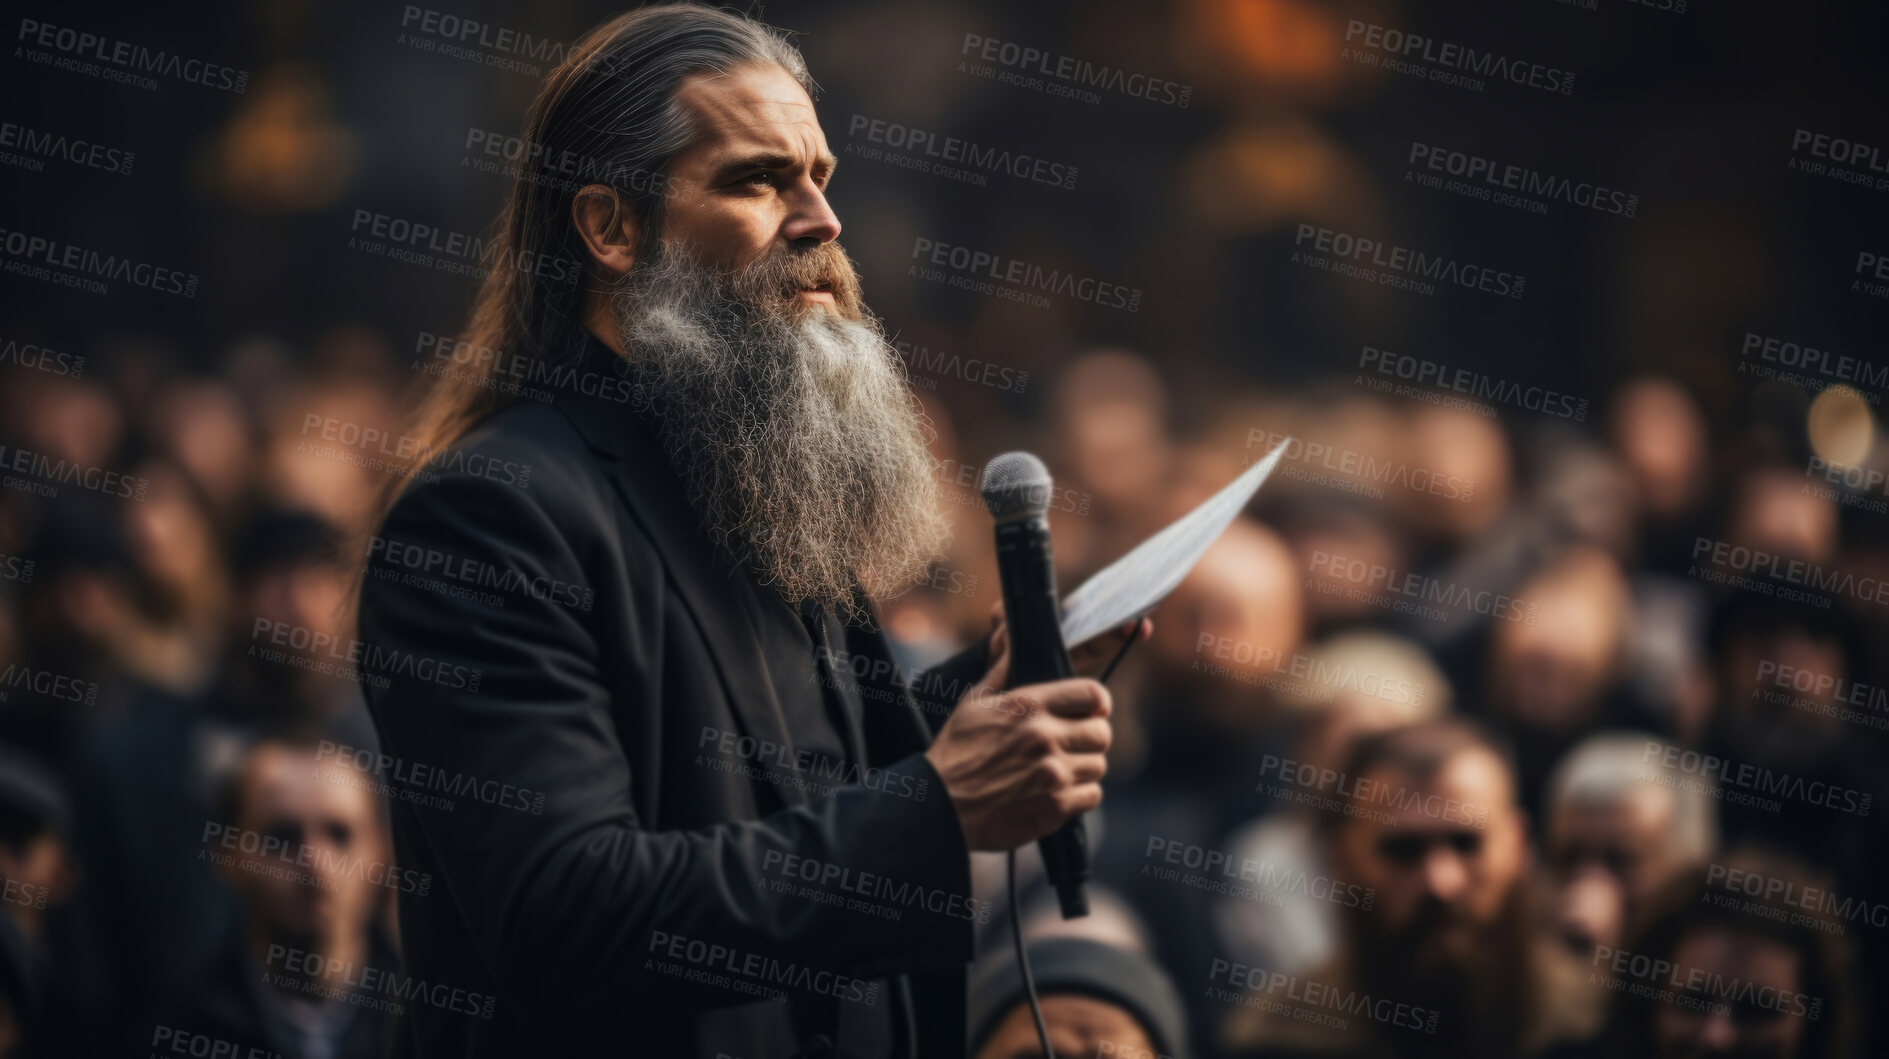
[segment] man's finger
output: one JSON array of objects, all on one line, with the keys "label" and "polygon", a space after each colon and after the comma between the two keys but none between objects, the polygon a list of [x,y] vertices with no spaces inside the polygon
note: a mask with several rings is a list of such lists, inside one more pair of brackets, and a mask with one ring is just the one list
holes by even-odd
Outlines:
[{"label": "man's finger", "polygon": [[1060,812],[1066,817],[1093,810],[1099,806],[1102,800],[1102,789],[1099,783],[1092,782],[1071,786],[1055,794],[1055,800]]},{"label": "man's finger", "polygon": [[1112,729],[1106,718],[1093,716],[1080,720],[1063,722],[1056,742],[1065,751],[1074,754],[1100,754],[1106,752],[1112,741]]},{"label": "man's finger", "polygon": [[1107,757],[1100,753],[1070,755],[1068,759],[1072,767],[1073,781],[1074,785],[1080,785],[1096,783],[1103,779],[1107,771]]},{"label": "man's finger", "polygon": [[1112,710],[1112,700],[1106,688],[1092,679],[1084,678],[1072,678],[1018,688],[1012,693],[1054,716],[1078,719],[1092,716],[1106,718]]}]

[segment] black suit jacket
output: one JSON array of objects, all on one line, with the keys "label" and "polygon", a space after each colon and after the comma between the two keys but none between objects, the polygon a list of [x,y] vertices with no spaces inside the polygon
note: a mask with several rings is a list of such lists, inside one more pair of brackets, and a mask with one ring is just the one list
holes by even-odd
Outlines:
[{"label": "black suit jacket", "polygon": [[358,652],[363,686],[383,745],[376,776],[392,800],[397,865],[429,880],[399,894],[406,967],[425,998],[406,1004],[407,1040],[417,1056],[615,1055],[830,1055],[840,996],[891,1006],[898,1055],[962,1056],[964,963],[973,955],[967,847],[943,783],[922,755],[938,725],[985,666],[981,645],[907,686],[880,632],[850,625],[821,652],[821,669],[858,720],[844,735],[852,758],[872,768],[836,779],[801,761],[762,662],[762,640],[736,593],[759,590],[748,571],[706,540],[650,424],[627,403],[623,360],[587,336],[555,402],[521,401],[494,415],[416,475],[378,533],[363,584]]},{"label": "black suit jacket", "polygon": [[[188,1054],[192,1049],[208,1054],[279,1059],[308,1059],[282,1002],[289,995],[263,979],[267,973],[282,973],[282,966],[266,967],[255,960],[240,929],[232,927],[213,937],[214,955],[197,971],[169,984],[171,992],[136,1040],[119,1049],[99,1054],[124,1055]],[[331,1054],[340,1059],[386,1054],[398,1019],[396,1005],[352,1002],[374,998],[350,982],[346,971],[330,975],[291,974],[299,989],[321,981],[338,989],[331,1014],[342,1021]],[[382,930],[371,931],[366,965],[392,969],[397,958]]]}]

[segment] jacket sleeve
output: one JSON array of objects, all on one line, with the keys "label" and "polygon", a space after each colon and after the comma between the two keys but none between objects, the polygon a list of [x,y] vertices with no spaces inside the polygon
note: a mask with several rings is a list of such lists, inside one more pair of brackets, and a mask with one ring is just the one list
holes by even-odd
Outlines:
[{"label": "jacket sleeve", "polygon": [[[644,758],[620,744],[602,666],[658,664],[637,653],[662,640],[653,626],[628,637],[634,643],[600,642],[590,612],[569,603],[582,595],[538,588],[616,575],[604,557],[605,515],[553,516],[546,508],[583,487],[549,467],[530,488],[466,473],[410,487],[375,539],[361,592],[361,678],[387,755],[410,776],[446,777],[473,796],[455,798],[452,807],[403,805],[415,841],[442,876],[427,901],[451,901],[500,991],[549,1012],[607,998],[676,996],[691,1006],[738,1004],[797,989],[856,998],[873,978],[968,961],[972,943],[968,855],[953,807],[935,770],[917,753],[888,766],[884,783],[853,788],[760,818],[687,831],[649,830],[633,808],[631,761]],[[868,885],[892,888],[900,916],[886,919],[801,893],[808,862],[824,872],[849,872],[844,885],[825,875],[828,894]],[[449,568],[480,571],[479,584],[517,587],[493,602],[440,575]],[[686,704],[654,702],[628,708],[673,711],[669,723],[683,723]],[[656,623],[660,613],[633,613],[633,621]],[[885,792],[927,790],[922,799]]]}]

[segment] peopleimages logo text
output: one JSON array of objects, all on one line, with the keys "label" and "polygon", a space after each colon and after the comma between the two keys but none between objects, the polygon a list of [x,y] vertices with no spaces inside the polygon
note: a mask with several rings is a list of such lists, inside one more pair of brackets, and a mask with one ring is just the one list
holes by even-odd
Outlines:
[{"label": "peopleimages logo text", "polygon": [[[916,236],[910,257],[919,263],[908,272],[928,279],[945,279],[948,285],[1029,302],[1047,308],[1046,294],[1060,295],[1100,306],[1138,312],[1143,291],[1019,260],[979,250]],[[949,270],[957,275],[948,277],[934,270]],[[927,264],[933,268],[917,272]]]},{"label": "peopleimages logo text", "polygon": [[1143,875],[1155,874],[1150,869],[1158,863],[1182,867],[1254,885],[1262,889],[1369,911],[1374,907],[1376,895],[1373,888],[1309,872],[1294,865],[1276,867],[1268,862],[1245,857],[1237,858],[1224,850],[1209,848],[1159,835],[1150,835],[1144,849]]},{"label": "peopleimages logo text", "polygon": [[[1081,87],[1050,94],[1067,94],[1088,102],[1099,102],[1099,95],[1083,89],[1101,88],[1127,95],[1186,109],[1194,92],[1192,86],[1125,70],[973,33],[965,33],[960,55],[973,56],[986,62],[997,64],[1023,75],[1038,74],[1048,82],[1061,82]],[[1043,84],[1025,76],[1015,81],[1020,87],[1041,88]]]},{"label": "peopleimages logo text", "polygon": [[[1421,251],[1302,222],[1297,228],[1294,243],[1295,250],[1328,255],[1355,268],[1361,265],[1384,271],[1384,276],[1442,283],[1490,294],[1518,299],[1523,296],[1526,280],[1520,275]],[[1367,269],[1359,278],[1396,285]]]},{"label": "peopleimages logo text", "polygon": [[1871,813],[1873,795],[1820,780],[1815,780],[1749,763],[1739,763],[1713,755],[1649,739],[1644,747],[1642,763],[1656,761],[1667,772],[1699,777],[1720,784],[1866,817]]},{"label": "peopleimages logo text", "polygon": [[[661,930],[652,930],[647,952],[723,972],[742,979],[871,1005],[876,1002],[880,990],[877,983],[755,952],[746,952],[727,946]],[[730,981],[709,983],[732,988]]]},{"label": "peopleimages logo text", "polygon": [[404,5],[400,22],[404,31],[424,34],[458,45],[527,58],[537,63],[556,65],[567,57],[572,47],[570,42],[535,35],[415,5]]},{"label": "peopleimages logo text", "polygon": [[1869,170],[1889,174],[1889,155],[1876,146],[1819,132],[1799,128],[1794,131],[1791,150],[1798,151],[1808,147],[1808,153],[1815,157],[1840,164],[1857,165]]},{"label": "peopleimages logo text", "polygon": [[[136,153],[81,138],[74,138],[6,121],[0,125],[0,162],[19,165],[36,171],[43,167],[38,161],[48,158],[61,160],[77,166],[92,168],[121,175],[130,175],[135,161]],[[23,152],[25,158],[13,155],[12,151]]]},{"label": "peopleimages logo text", "polygon": [[1015,178],[1070,190],[1075,187],[1079,171],[1077,167],[1035,156],[1026,152],[1015,152],[855,112],[849,122],[848,135],[877,145],[990,173],[1003,173]]},{"label": "peopleimages logo text", "polygon": [[[1355,19],[1349,19],[1345,35],[1346,49],[1363,47],[1404,62],[1426,64],[1429,79],[1447,83],[1457,83],[1463,75],[1500,80],[1553,93],[1570,95],[1576,76],[1571,72],[1540,63],[1522,60]],[[1470,87],[1480,90],[1480,84],[1465,84]],[[1413,73],[1418,70],[1396,70]]]},{"label": "peopleimages logo text", "polygon": [[314,759],[318,762],[333,761],[352,768],[356,772],[411,789],[440,791],[495,807],[515,809],[541,816],[547,793],[467,773],[463,773],[377,751],[321,740]]},{"label": "peopleimages logo text", "polygon": [[1358,362],[1358,369],[1449,390],[1480,400],[1509,405],[1530,411],[1580,422],[1586,419],[1589,403],[1588,399],[1540,386],[1527,386],[1470,369],[1455,367],[1433,360],[1363,345]]},{"label": "peopleimages logo text", "polygon": [[[1328,700],[1342,690],[1403,705],[1421,706],[1426,690],[1422,684],[1369,671],[1347,662],[1337,662],[1296,652],[1282,653],[1269,646],[1257,646],[1247,641],[1204,631],[1197,636],[1196,655],[1296,679],[1284,681],[1264,681],[1265,686],[1294,690],[1301,694],[1313,694]],[[1226,675],[1226,667],[1209,664],[1205,671],[1219,675]],[[1203,671],[1201,659],[1197,657],[1192,670]]]},{"label": "peopleimages logo text", "polygon": [[[1889,605],[1889,579],[1867,576],[1859,577],[1853,572],[1706,537],[1697,537],[1692,550],[1693,576],[1714,575],[1706,579],[1782,598],[1828,607],[1828,602],[1809,597],[1810,592],[1824,592],[1851,598],[1860,602]],[[1728,577],[1722,572],[1727,569],[1739,576]]]},{"label": "peopleimages logo text", "polygon": [[123,40],[115,40],[89,32],[54,25],[29,18],[21,18],[16,41],[55,51],[80,60],[90,60],[139,74],[153,74],[209,88],[243,94],[249,77],[248,71],[175,54]]},{"label": "peopleimages logo text", "polygon": [[[1512,193],[1527,200],[1555,201],[1599,212],[1632,218],[1636,215],[1640,196],[1587,181],[1576,181],[1523,166],[1500,162],[1466,152],[1413,141],[1407,159],[1413,173],[1441,174],[1459,178],[1472,186],[1471,197],[1487,198],[1477,190]],[[1518,204],[1532,212],[1545,213],[1547,207],[1526,201]]]},{"label": "peopleimages logo text", "polygon": [[[1889,388],[1889,368],[1832,350],[1818,348],[1796,341],[1747,331],[1743,338],[1737,372],[1765,378],[1781,378],[1820,392],[1833,381],[1881,391]],[[1859,391],[1858,395],[1871,404],[1880,403],[1879,393]]]},{"label": "peopleimages logo text", "polygon": [[358,207],[353,210],[348,248],[365,250],[396,260],[402,260],[445,271],[468,273],[472,267],[506,267],[556,283],[574,283],[581,273],[575,260],[508,247],[501,241],[489,241],[481,237]]},{"label": "peopleimages logo text", "polygon": [[762,871],[813,885],[829,891],[836,890],[903,909],[921,909],[936,915],[984,923],[989,921],[992,906],[990,902],[868,871],[857,871],[849,866],[770,849],[763,856]]},{"label": "peopleimages logo text", "polygon": [[1210,985],[1207,996],[1341,1029],[1347,1028],[1348,1017],[1363,1017],[1387,1026],[1434,1034],[1440,1012],[1355,990],[1342,989],[1323,982],[1214,957],[1210,965],[1209,983],[1225,980],[1233,989],[1246,991],[1246,996]]},{"label": "peopleimages logo text", "polygon": [[162,266],[16,230],[0,229],[0,248],[9,259],[5,270],[44,280],[80,287],[92,293],[108,293],[102,280],[120,281],[156,292],[195,298],[200,281],[199,276]]},{"label": "peopleimages logo text", "polygon": [[[1807,914],[1787,913],[1789,922],[1818,926],[1817,917],[1853,922],[1861,920],[1877,928],[1889,928],[1889,905],[1847,897],[1840,897],[1831,891],[1795,880],[1737,868],[1714,862],[1707,869],[1707,883],[1724,891],[1800,909]],[[1777,919],[1778,909],[1753,910],[1753,914],[1768,914]]]},{"label": "peopleimages logo text", "polygon": [[1317,467],[1343,476],[1381,485],[1393,485],[1451,500],[1467,502],[1474,497],[1476,482],[1451,474],[1444,474],[1397,460],[1379,458],[1373,455],[1316,441],[1307,441],[1293,435],[1254,427],[1248,430],[1245,447],[1250,456],[1256,450],[1270,452],[1285,445],[1284,460]]}]

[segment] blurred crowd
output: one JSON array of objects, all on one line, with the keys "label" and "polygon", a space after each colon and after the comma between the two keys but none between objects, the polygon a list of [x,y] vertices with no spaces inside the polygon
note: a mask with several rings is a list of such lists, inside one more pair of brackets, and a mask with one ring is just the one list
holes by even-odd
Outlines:
[{"label": "blurred crowd", "polygon": [[[1058,476],[1051,526],[1065,592],[1282,445],[1271,481],[1171,598],[1111,680],[1118,709],[1106,804],[1093,818],[1096,915],[1061,923],[1026,850],[1023,920],[1058,1055],[1880,1055],[1885,1031],[1867,1001],[1885,982],[1879,932],[1889,930],[1873,759],[1889,715],[1877,672],[1886,627],[1867,593],[1737,568],[1755,553],[1861,579],[1889,569],[1877,517],[1805,467],[1808,450],[1716,436],[1686,387],[1645,376],[1598,395],[1587,421],[1370,390],[1345,379],[1287,389],[1180,392],[1155,360],[1124,350],[1091,350],[1054,373],[1040,418],[977,431],[1033,444]],[[369,330],[339,329],[303,351],[260,340],[237,346],[211,374],[185,370],[158,344],[117,343],[75,370],[10,366],[0,394],[0,572],[0,879],[0,1054],[190,1054],[197,1043],[257,1040],[302,1057],[379,1054],[400,1011],[309,988],[308,968],[397,969],[396,893],[426,884],[394,863],[373,737],[353,675],[352,573],[381,490],[413,470],[402,411],[429,374]],[[972,471],[995,451],[969,446],[946,393],[919,387],[935,426],[940,497],[957,530],[936,577],[881,609],[884,625],[911,666],[925,666],[987,630],[998,587]],[[1011,960],[1001,858],[976,857],[975,878],[994,908],[972,974],[974,1055],[1033,1055],[1035,1035]]]},{"label": "blurred crowd", "polygon": [[[1852,433],[1819,431],[1819,404],[1863,405],[1859,394],[1833,390],[1809,405],[1809,437],[1747,424],[1736,437],[1715,437],[1693,394],[1669,378],[1635,377],[1597,396],[1588,421],[1495,409],[1416,390],[1385,397],[1344,378],[1294,391],[1169,398],[1157,366],[1128,352],[1097,351],[1064,371],[1041,443],[1078,503],[1051,508],[1067,588],[1281,445],[1280,461],[1258,499],[1155,615],[1155,638],[1115,676],[1117,744],[1098,830],[1097,881],[1111,911],[1089,926],[1059,924],[1047,900],[1025,918],[1052,937],[1074,931],[1137,952],[1179,1012],[1142,1011],[1129,1043],[1071,1031],[1057,1054],[1829,1056],[1883,1054],[1883,1027],[1868,999],[1883,987],[1883,836],[1873,804],[1889,700],[1881,693],[1883,532],[1817,452],[1874,447],[1870,414],[1840,416]],[[980,608],[956,599],[957,622],[973,625]]]}]

